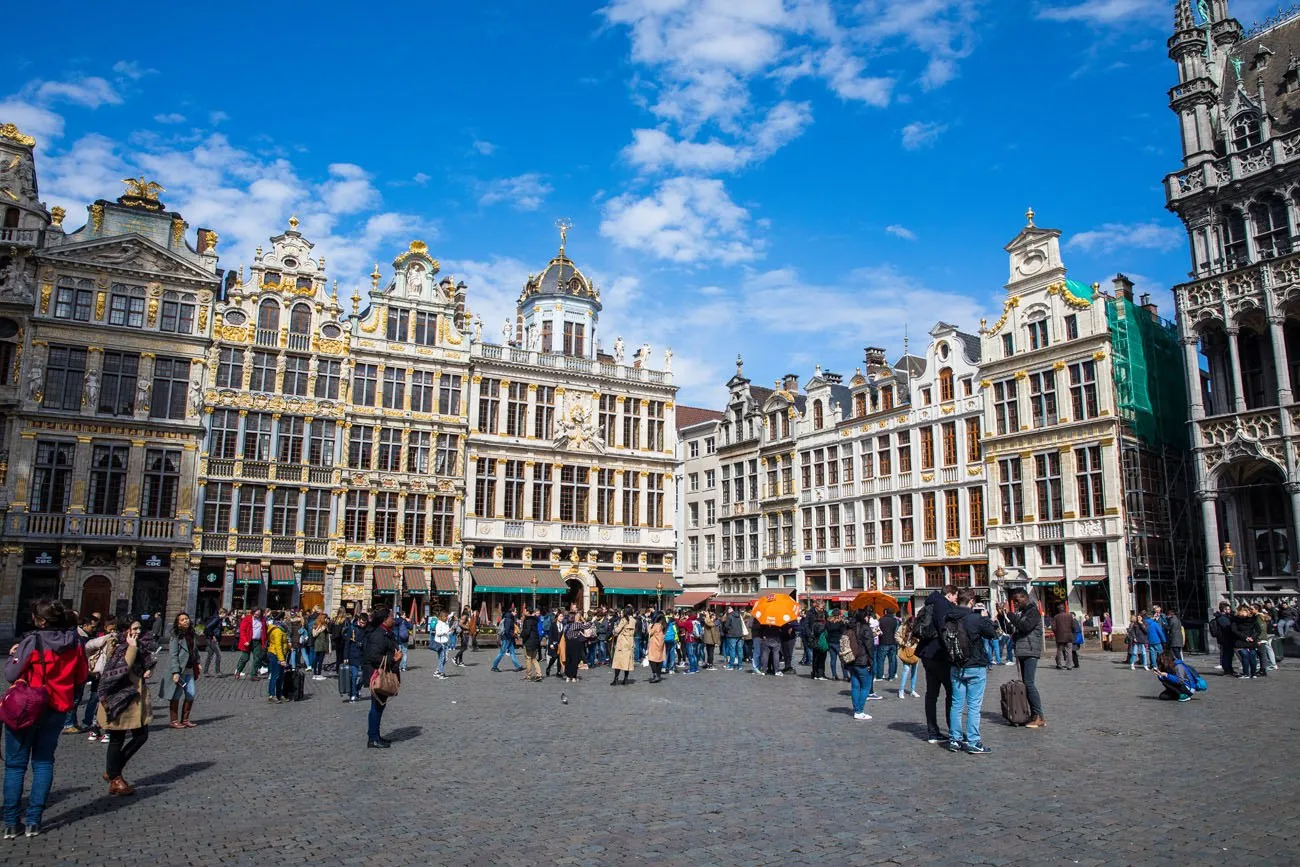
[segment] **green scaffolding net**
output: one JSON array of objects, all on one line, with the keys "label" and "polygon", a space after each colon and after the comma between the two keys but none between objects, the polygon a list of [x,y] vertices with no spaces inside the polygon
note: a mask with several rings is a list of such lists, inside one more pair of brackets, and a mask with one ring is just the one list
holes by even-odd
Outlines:
[{"label": "green scaffolding net", "polygon": [[[1113,370],[1119,414],[1133,434],[1150,447],[1187,448],[1187,404],[1182,362],[1176,327],[1120,295],[1106,302],[1107,322],[1112,336]],[[1071,292],[1079,294],[1072,285]]]}]

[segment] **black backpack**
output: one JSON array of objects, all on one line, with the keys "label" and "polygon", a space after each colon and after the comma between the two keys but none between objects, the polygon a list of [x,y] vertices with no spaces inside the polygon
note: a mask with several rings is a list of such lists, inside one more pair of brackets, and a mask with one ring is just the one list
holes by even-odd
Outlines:
[{"label": "black backpack", "polygon": [[965,667],[970,661],[973,655],[972,641],[961,620],[948,620],[941,635],[944,649],[952,665],[959,668]]},{"label": "black backpack", "polygon": [[926,603],[917,614],[912,633],[913,637],[920,642],[927,642],[938,638],[939,634],[938,628],[934,621],[934,613],[932,605]]}]

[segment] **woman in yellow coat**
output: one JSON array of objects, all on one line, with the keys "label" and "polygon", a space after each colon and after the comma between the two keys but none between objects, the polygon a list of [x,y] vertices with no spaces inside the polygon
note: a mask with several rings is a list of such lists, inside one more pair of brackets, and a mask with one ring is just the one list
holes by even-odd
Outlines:
[{"label": "woman in yellow coat", "polygon": [[649,636],[647,652],[647,658],[650,662],[652,673],[649,683],[659,683],[662,679],[662,667],[666,657],[665,636],[665,621],[662,613],[656,613],[649,629]]},{"label": "woman in yellow coat", "polygon": [[611,666],[614,672],[611,686],[617,685],[620,671],[623,676],[622,685],[628,685],[630,673],[635,666],[634,645],[636,622],[632,606],[628,605],[624,609],[622,617],[614,625],[611,636],[614,640],[614,651]]},{"label": "woman in yellow coat", "polygon": [[280,623],[281,613],[276,611],[268,625],[268,634],[266,647],[268,670],[268,702],[279,703],[283,701],[280,695],[280,681],[289,656],[289,644],[286,631]]}]

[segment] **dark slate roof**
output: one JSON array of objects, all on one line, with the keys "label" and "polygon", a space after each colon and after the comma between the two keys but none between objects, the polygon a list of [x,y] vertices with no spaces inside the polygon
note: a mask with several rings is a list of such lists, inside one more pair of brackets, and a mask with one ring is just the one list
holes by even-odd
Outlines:
[{"label": "dark slate roof", "polygon": [[899,359],[894,366],[897,369],[905,371],[912,377],[917,377],[923,374],[927,365],[926,358],[910,354],[906,354]]},{"label": "dark slate roof", "polygon": [[721,420],[724,414],[720,411],[689,406],[679,405],[676,409],[676,426],[678,431],[704,422]]},{"label": "dark slate roof", "polygon": [[852,393],[850,388],[846,386],[838,384],[831,384],[830,389],[831,401],[839,405],[843,413],[847,415],[851,412],[852,398]]},{"label": "dark slate roof", "polygon": [[[1243,59],[1241,84],[1253,103],[1258,99],[1257,78],[1263,78],[1263,91],[1268,112],[1274,120],[1273,131],[1277,133],[1288,131],[1300,126],[1300,91],[1287,92],[1288,72],[1292,80],[1300,70],[1300,14],[1255,35],[1244,39],[1235,46],[1231,56]],[[1225,109],[1230,105],[1238,85],[1231,62],[1225,62],[1221,83],[1220,98]],[[1255,60],[1261,44],[1273,53],[1262,58],[1266,62],[1261,69]]]},{"label": "dark slate roof", "polygon": [[957,337],[963,346],[963,354],[967,360],[973,363],[979,363],[981,354],[981,341],[979,336],[963,332],[957,331]]}]

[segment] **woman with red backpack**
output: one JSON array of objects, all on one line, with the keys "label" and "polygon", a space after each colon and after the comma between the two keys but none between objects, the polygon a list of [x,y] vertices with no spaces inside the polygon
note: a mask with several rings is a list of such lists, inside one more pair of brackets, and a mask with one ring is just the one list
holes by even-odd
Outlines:
[{"label": "woman with red backpack", "polygon": [[[21,797],[27,769],[30,763],[33,777],[26,813],[26,837],[39,835],[43,813],[53,780],[54,757],[66,714],[73,706],[76,687],[86,682],[88,672],[85,654],[77,635],[74,615],[59,602],[43,599],[34,604],[32,614],[36,629],[23,638],[11,652],[4,669],[5,678],[12,684],[24,681],[25,687],[11,687],[5,698],[3,813],[4,839],[14,839],[23,829],[19,822]],[[24,726],[12,727],[20,721],[10,716],[10,711],[40,712]],[[25,708],[15,708],[22,693],[35,700]],[[43,707],[38,707],[42,691],[44,695]]]}]

